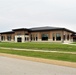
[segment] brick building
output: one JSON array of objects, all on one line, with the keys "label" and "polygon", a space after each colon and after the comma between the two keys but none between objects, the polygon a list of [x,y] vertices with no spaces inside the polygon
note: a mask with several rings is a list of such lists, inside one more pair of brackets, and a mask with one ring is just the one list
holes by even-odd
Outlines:
[{"label": "brick building", "polygon": [[45,42],[43,41],[48,42],[56,42],[69,43],[75,41],[76,41],[76,33],[75,32],[65,28],[54,27],[50,27],[46,26],[48,27],[42,27],[30,28],[28,29],[26,28],[12,29],[12,31],[6,32],[1,32],[0,35],[0,41],[3,42]]}]

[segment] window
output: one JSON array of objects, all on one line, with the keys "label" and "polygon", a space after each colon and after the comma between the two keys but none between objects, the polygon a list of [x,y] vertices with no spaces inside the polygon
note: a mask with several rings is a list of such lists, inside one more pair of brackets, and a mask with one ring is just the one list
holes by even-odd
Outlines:
[{"label": "window", "polygon": [[67,39],[66,38],[66,35],[63,35],[63,40]]},{"label": "window", "polygon": [[29,37],[27,37],[27,41],[29,41]]},{"label": "window", "polygon": [[42,39],[43,41],[47,41],[48,39],[48,34],[42,34]]},{"label": "window", "polygon": [[55,34],[53,34],[53,41],[55,41]]},{"label": "window", "polygon": [[31,34],[30,38],[31,36],[31,41],[34,40],[32,41],[37,41],[38,39],[37,34]]},{"label": "window", "polygon": [[29,37],[25,37],[25,41],[29,41]]},{"label": "window", "polygon": [[38,39],[38,37],[36,37],[36,42]]},{"label": "window", "polygon": [[59,41],[61,40],[61,35],[62,34],[58,33],[56,35],[56,40]]},{"label": "window", "polygon": [[35,41],[35,37],[33,37],[34,42]]},{"label": "window", "polygon": [[3,36],[1,36],[1,40],[3,40]]},{"label": "window", "polygon": [[69,33],[67,36],[67,40],[69,40]]},{"label": "window", "polygon": [[34,35],[32,33],[32,40],[34,40]]},{"label": "window", "polygon": [[27,40],[25,36],[25,42]]},{"label": "window", "polygon": [[32,38],[32,40],[35,41],[35,35],[33,33]]},{"label": "window", "polygon": [[38,39],[38,35],[36,33],[36,42]]},{"label": "window", "polygon": [[1,40],[3,40],[3,36],[1,36]]},{"label": "window", "polygon": [[31,42],[32,40],[32,33],[31,35]]},{"label": "window", "polygon": [[7,36],[7,40],[10,41],[11,41],[11,36]]},{"label": "window", "polygon": [[1,39],[2,41],[5,40],[5,36],[1,36]]}]

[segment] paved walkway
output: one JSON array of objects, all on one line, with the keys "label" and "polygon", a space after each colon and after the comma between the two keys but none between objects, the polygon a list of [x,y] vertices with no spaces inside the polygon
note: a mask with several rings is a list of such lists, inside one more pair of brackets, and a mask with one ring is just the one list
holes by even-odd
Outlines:
[{"label": "paved walkway", "polygon": [[63,44],[72,45],[76,46],[76,44],[67,43],[63,43]]},{"label": "paved walkway", "polygon": [[76,75],[76,68],[72,68],[68,67],[60,66],[48,64],[36,62],[24,60],[19,59],[11,58],[0,56],[0,75]]},{"label": "paved walkway", "polygon": [[76,54],[76,52],[70,52],[58,51],[54,51],[44,50],[40,50],[28,49],[24,49],[16,48],[12,48],[0,47],[0,49],[4,49],[15,50],[20,50],[27,51],[31,51],[44,52],[48,52],[59,53],[63,53],[72,54]]},{"label": "paved walkway", "polygon": [[67,45],[72,45],[76,46],[76,44],[69,44]]}]

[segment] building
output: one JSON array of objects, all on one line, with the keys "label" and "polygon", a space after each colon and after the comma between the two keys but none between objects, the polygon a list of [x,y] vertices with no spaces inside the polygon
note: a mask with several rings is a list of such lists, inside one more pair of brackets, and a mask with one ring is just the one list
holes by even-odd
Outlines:
[{"label": "building", "polygon": [[4,32],[0,33],[0,41],[3,42],[33,42],[31,41],[36,42],[44,42],[42,41],[49,42],[56,42],[69,43],[75,41],[76,41],[76,33],[75,32],[65,28],[54,27],[50,27],[46,26],[48,27],[43,27],[29,28],[30,29],[25,28],[13,29],[13,30],[8,32]]}]

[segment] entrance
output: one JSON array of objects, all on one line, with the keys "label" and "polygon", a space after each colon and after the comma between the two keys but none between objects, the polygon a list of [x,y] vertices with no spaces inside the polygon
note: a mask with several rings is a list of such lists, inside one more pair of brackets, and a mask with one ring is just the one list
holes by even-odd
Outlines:
[{"label": "entrance", "polygon": [[22,42],[22,38],[20,36],[18,39],[17,37],[17,42]]}]

